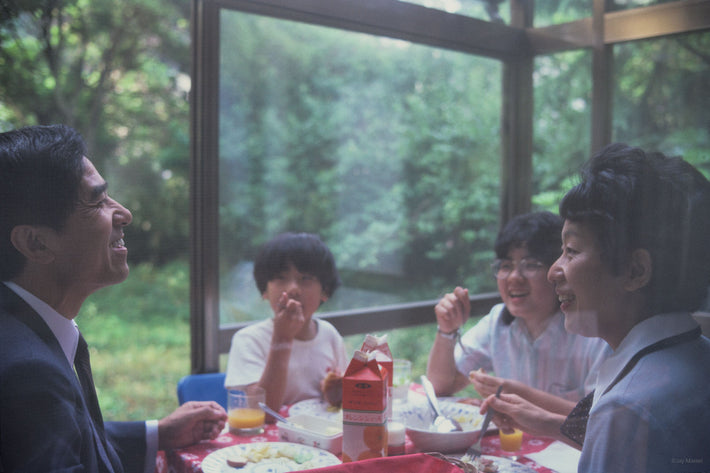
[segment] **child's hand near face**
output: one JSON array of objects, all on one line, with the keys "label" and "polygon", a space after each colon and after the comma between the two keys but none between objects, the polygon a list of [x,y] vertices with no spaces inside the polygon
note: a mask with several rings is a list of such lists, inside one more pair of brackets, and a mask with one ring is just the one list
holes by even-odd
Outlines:
[{"label": "child's hand near face", "polygon": [[283,292],[278,301],[278,306],[274,315],[274,326],[273,341],[278,343],[291,342],[294,338],[302,329],[306,322],[301,303],[294,299],[290,299],[287,293]]}]

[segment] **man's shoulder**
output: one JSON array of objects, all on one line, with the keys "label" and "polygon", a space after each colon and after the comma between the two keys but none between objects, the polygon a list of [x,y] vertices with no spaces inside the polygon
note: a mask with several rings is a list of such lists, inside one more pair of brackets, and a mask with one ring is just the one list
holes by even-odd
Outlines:
[{"label": "man's shoulder", "polygon": [[44,365],[48,363],[52,365],[59,362],[65,362],[65,360],[57,359],[57,353],[53,349],[28,322],[19,316],[0,309],[0,365],[6,374],[8,368],[23,366],[28,377],[38,369],[38,364]]},{"label": "man's shoulder", "polygon": [[6,311],[0,308],[0,350],[4,351],[6,348],[17,345],[21,346],[29,344],[40,340],[35,331],[17,315]]}]

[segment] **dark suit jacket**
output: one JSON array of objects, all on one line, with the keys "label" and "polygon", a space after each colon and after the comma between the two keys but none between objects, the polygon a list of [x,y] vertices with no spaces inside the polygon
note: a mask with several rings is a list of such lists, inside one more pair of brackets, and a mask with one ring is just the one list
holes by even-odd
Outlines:
[{"label": "dark suit jacket", "polygon": [[[0,472],[94,472],[115,471],[101,459],[95,440],[95,429],[77,377],[52,332],[40,316],[10,289],[0,282]],[[110,446],[114,448],[126,473],[142,472],[144,468],[146,445],[144,422],[106,422],[105,427]]]}]

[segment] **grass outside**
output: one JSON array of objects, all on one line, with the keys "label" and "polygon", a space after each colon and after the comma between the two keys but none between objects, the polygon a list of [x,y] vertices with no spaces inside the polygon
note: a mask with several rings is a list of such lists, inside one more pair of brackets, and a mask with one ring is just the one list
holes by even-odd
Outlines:
[{"label": "grass outside", "polygon": [[189,277],[189,268],[187,262],[176,262],[160,269],[147,265],[132,267],[130,276],[124,283],[103,289],[88,298],[76,320],[91,348],[92,368],[103,415],[106,420],[139,420],[164,417],[177,407],[176,385],[179,379],[190,372]]},{"label": "grass outside", "polygon": [[[167,415],[177,407],[176,385],[179,379],[190,372],[189,277],[189,268],[187,262],[176,262],[160,269],[147,265],[133,266],[130,276],[124,283],[103,289],[89,297],[76,320],[90,345],[95,383],[105,420],[129,420],[158,419]],[[412,360],[412,379],[419,383],[419,377],[426,372],[427,357],[436,332],[436,324],[422,326],[389,332],[388,340],[394,357]],[[361,346],[365,335],[355,335],[344,338],[349,354]],[[470,386],[460,395],[477,396]],[[475,322],[470,320],[467,327]]]}]

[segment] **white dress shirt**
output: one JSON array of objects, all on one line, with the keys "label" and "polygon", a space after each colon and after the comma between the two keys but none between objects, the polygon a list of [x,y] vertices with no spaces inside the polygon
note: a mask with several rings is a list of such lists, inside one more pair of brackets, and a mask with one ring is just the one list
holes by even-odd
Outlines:
[{"label": "white dress shirt", "polygon": [[[710,367],[710,340],[693,332],[699,327],[689,314],[675,313],[657,315],[634,326],[621,343],[613,355],[601,365],[593,404],[590,411],[578,469],[579,473],[626,473],[631,472],[662,473],[707,471],[710,460],[710,408]],[[636,353],[670,337],[675,337],[667,345],[640,358],[617,383],[613,384]]]},{"label": "white dress shirt", "polygon": [[553,315],[543,333],[534,339],[522,320],[516,317],[510,325],[504,324],[502,315],[505,304],[498,304],[474,326],[462,336],[460,345],[456,345],[454,354],[458,371],[467,376],[469,372],[481,368],[500,377],[516,380],[535,388],[572,401],[577,402],[594,389],[598,366],[612,351],[602,339],[589,338],[567,332],[564,327],[564,316],[560,311]]}]

